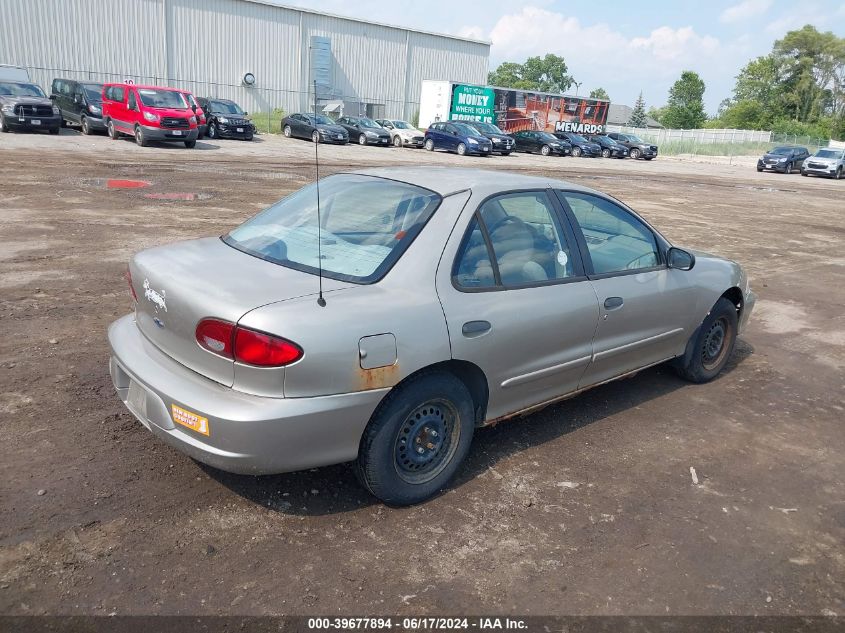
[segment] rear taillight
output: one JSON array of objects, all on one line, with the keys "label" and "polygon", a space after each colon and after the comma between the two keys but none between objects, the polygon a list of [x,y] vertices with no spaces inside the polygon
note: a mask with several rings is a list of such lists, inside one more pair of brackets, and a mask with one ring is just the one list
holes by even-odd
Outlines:
[{"label": "rear taillight", "polygon": [[288,365],[300,359],[303,355],[303,351],[299,346],[285,339],[239,327],[235,331],[235,360],[248,364],[267,367],[275,367]]},{"label": "rear taillight", "polygon": [[138,300],[137,294],[134,289],[131,275],[131,271],[128,267],[125,273],[125,277],[127,281],[131,297],[133,302],[137,304]]},{"label": "rear taillight", "polygon": [[278,367],[288,365],[302,358],[304,352],[298,345],[283,338],[241,327],[229,322],[215,319],[203,319],[196,328],[196,341],[205,349],[221,356],[246,364],[264,367]]}]

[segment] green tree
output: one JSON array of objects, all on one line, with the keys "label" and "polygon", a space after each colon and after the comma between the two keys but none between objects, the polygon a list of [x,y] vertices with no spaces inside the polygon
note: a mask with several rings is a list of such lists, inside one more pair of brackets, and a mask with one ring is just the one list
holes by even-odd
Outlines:
[{"label": "green tree", "polygon": [[645,104],[642,93],[640,92],[628,121],[628,125],[632,127],[647,127],[647,121],[645,109]]},{"label": "green tree", "polygon": [[553,54],[547,54],[543,57],[530,57],[524,63],[506,62],[502,63],[493,71],[488,74],[488,83],[497,86],[545,92],[564,92],[570,88],[574,81],[563,58]]},{"label": "green tree", "polygon": [[589,93],[589,97],[597,99],[610,100],[609,96],[605,89],[600,87],[593,90]]},{"label": "green tree", "polygon": [[673,85],[669,92],[668,102],[661,121],[663,125],[670,128],[693,129],[700,128],[707,118],[704,110],[703,97],[705,90],[705,84],[698,74],[692,71],[684,71],[679,79]]},{"label": "green tree", "polygon": [[653,106],[648,109],[647,114],[648,117],[658,122],[658,123],[662,123],[662,119],[666,111],[666,106],[660,107],[655,107]]}]

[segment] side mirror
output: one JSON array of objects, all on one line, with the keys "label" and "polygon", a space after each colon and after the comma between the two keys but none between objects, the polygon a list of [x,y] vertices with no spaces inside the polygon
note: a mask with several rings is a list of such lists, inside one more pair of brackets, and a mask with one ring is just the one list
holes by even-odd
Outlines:
[{"label": "side mirror", "polygon": [[197,110],[197,108],[196,104],[191,104],[191,109],[195,114]]},{"label": "side mirror", "polygon": [[247,116],[250,114],[246,111],[244,111],[243,116]]},{"label": "side mirror", "polygon": [[693,254],[683,249],[676,247],[671,247],[667,253],[667,262],[668,268],[687,271],[692,269],[695,264],[695,258]]}]

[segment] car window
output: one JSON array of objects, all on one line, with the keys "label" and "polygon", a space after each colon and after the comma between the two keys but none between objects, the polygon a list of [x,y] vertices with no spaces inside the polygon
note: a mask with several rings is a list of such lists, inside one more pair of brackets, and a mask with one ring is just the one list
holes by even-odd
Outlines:
[{"label": "car window", "polygon": [[137,109],[137,102],[134,90],[130,90],[128,100],[127,107],[132,110]]},{"label": "car window", "polygon": [[[485,202],[477,213],[489,236],[499,280],[504,287],[517,286],[570,277],[574,274],[570,252],[546,192],[520,192],[495,197]],[[473,233],[478,229],[473,225],[463,246],[456,267],[456,282],[467,287],[483,287],[490,282],[490,253],[484,255],[479,246],[479,236]]]},{"label": "car window", "polygon": [[465,238],[457,255],[453,275],[457,285],[464,288],[494,288],[497,284],[488,248],[478,222],[477,216],[474,216]]},{"label": "car window", "polygon": [[572,211],[584,236],[593,266],[594,273],[601,274],[649,268],[659,264],[659,254],[654,234],[646,225],[623,208],[608,200],[593,195],[563,191],[562,195]]}]

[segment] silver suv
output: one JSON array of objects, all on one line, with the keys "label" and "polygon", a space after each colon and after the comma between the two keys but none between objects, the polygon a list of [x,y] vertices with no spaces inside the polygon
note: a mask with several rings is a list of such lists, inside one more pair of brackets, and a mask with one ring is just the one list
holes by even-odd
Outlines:
[{"label": "silver suv", "polygon": [[807,176],[811,174],[821,176],[827,176],[836,179],[841,179],[845,170],[845,149],[821,148],[814,154],[805,160],[801,168],[801,172],[802,176]]}]

